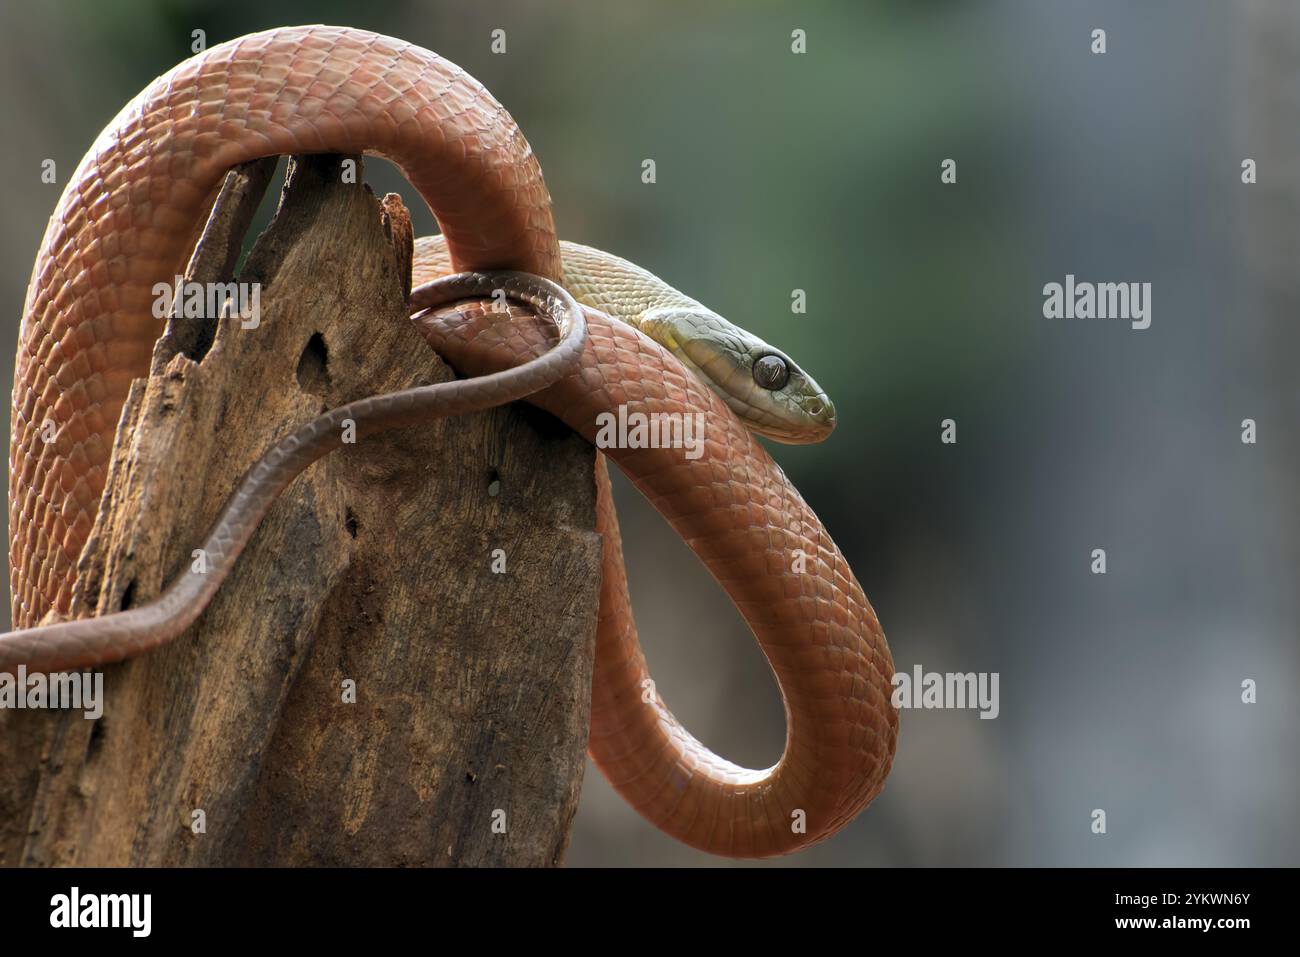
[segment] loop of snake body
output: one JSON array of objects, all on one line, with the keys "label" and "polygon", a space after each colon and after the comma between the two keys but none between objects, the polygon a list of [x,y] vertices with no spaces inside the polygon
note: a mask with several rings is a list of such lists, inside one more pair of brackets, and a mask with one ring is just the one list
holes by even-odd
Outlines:
[{"label": "loop of snake body", "polygon": [[[892,762],[898,715],[890,703],[892,660],[879,624],[848,564],[812,511],[752,434],[814,442],[834,427],[835,410],[818,385],[789,358],[641,269],[604,252],[558,241],[538,162],[511,117],[478,83],[444,58],[399,40],[344,27],[279,28],[222,44],[181,64],[145,89],[105,129],[74,173],[49,224],[28,287],[16,364],[10,457],[11,587],[16,631],[0,635],[0,670],[56,671],[118,661],[174,638],[197,619],[278,493],[307,465],[337,445],[338,423],[351,416],[362,434],[521,399],[548,410],[593,442],[601,413],[705,414],[704,455],[691,461],[680,448],[604,449],[681,535],[737,605],[767,657],[785,701],[788,740],[779,763],[763,771],[741,768],[712,753],[676,722],[653,687],[633,623],[608,475],[597,456],[598,524],[604,547],[589,752],[609,781],[648,821],[693,847],[734,857],[761,857],[794,851],[834,834],[878,795]],[[297,429],[250,469],[205,544],[212,565],[207,575],[182,574],[153,603],[97,618],[66,621],[77,561],[98,509],[119,415],[132,380],[145,374],[160,322],[152,316],[152,288],[177,273],[227,169],[264,155],[314,153],[374,153],[396,162],[433,210],[444,236],[417,243],[411,307],[422,335],[466,379],[353,402]],[[556,327],[466,317],[434,306],[503,289],[554,319]]]}]

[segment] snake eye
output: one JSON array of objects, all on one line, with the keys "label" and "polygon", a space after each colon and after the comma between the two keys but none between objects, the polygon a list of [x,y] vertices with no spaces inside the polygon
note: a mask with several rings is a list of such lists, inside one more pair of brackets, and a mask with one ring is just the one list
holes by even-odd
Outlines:
[{"label": "snake eye", "polygon": [[787,363],[777,355],[766,355],[755,361],[752,368],[752,374],[755,382],[762,388],[773,391],[781,389],[787,384],[790,374]]}]

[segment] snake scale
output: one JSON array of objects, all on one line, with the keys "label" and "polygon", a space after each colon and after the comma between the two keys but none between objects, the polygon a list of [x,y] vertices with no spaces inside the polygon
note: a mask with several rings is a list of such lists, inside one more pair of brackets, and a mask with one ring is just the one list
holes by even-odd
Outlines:
[{"label": "snake scale", "polygon": [[[350,414],[363,434],[521,399],[546,409],[593,442],[601,413],[705,414],[705,453],[693,462],[678,448],[602,448],[691,547],[741,611],[772,667],[785,702],[788,741],[777,765],[747,770],[713,754],[675,720],[650,682],[628,599],[621,542],[603,457],[597,456],[598,523],[604,549],[589,751],[612,785],[651,823],[696,848],[741,858],[787,853],[831,836],[877,796],[892,764],[898,717],[890,702],[892,660],[878,621],[849,565],[811,509],[754,437],[815,442],[835,425],[835,411],[825,393],[794,361],[638,267],[598,250],[558,241],[539,164],[514,121],[480,84],[443,58],[410,43],[346,27],[277,28],[222,44],[182,63],[147,87],[108,125],[76,169],[52,216],[32,272],[21,325],[13,395],[10,459],[10,552],[15,631],[0,636],[0,671],[81,669],[120,660],[174,638],[196,619],[281,489],[308,464],[337,445],[337,423]],[[305,425],[271,449],[246,475],[207,541],[214,567],[207,576],[181,576],[154,602],[100,618],[66,621],[78,557],[99,506],[119,415],[132,380],[145,374],[160,324],[151,311],[153,285],[176,275],[227,169],[262,156],[321,152],[377,154],[395,162],[433,210],[444,235],[417,243],[411,308],[420,332],[466,379],[355,402]],[[554,320],[554,325],[450,319],[430,307],[499,289]]]}]

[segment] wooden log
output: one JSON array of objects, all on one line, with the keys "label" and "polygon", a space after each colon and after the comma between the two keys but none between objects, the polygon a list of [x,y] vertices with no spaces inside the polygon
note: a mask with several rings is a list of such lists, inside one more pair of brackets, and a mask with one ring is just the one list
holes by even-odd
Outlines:
[{"label": "wooden log", "polygon": [[[584,771],[601,545],[594,528],[593,449],[551,419],[521,405],[395,431],[339,448],[300,476],[273,507],[228,581],[195,627],[167,647],[105,670],[105,716],[92,722],[77,712],[0,711],[0,865],[555,865],[564,853]],[[135,382],[122,417],[100,515],[81,559],[74,612],[99,614],[148,601],[188,566],[222,505],[244,471],[271,443],[314,415],[355,398],[452,378],[408,321],[410,223],[395,196],[381,209],[367,186],[342,182],[340,156],[293,160],[275,219],[249,256],[239,281],[260,283],[260,323],[173,318],[156,346],[149,378]],[[187,278],[207,283],[231,276],[244,233],[274,168],[272,159],[230,173],[187,271]]]}]

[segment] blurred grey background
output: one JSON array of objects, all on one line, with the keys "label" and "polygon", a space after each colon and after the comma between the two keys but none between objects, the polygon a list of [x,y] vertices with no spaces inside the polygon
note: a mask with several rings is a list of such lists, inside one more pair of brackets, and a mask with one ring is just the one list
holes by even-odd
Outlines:
[{"label": "blurred grey background", "polygon": [[[392,34],[445,54],[483,82],[515,115],[543,163],[562,235],[633,259],[798,358],[834,397],[841,425],[823,446],[770,448],[836,537],[881,617],[899,669],[999,672],[1002,714],[992,722],[963,711],[904,712],[896,763],[883,795],[842,834],[780,865],[1285,865],[1299,859],[1298,596],[1296,313],[1300,300],[1300,13],[1291,2],[797,4],[685,3],[217,2],[5,3],[0,14],[0,119],[5,209],[0,246],[5,341],[14,344],[31,263],[63,182],[103,126],[146,82],[189,55],[191,29],[204,28],[210,45],[260,28],[307,22],[344,23]],[[634,605],[649,659],[667,703],[706,745],[736,761],[764,768],[780,755],[784,717],[770,672],[736,612],[658,516],[625,485],[620,502]],[[569,864],[727,864],[674,843],[640,820],[589,767]],[[1152,282],[1153,325],[1043,319],[1042,286],[1069,273],[1083,280]],[[377,191],[401,190],[424,233],[435,229],[413,190],[385,163],[366,166]],[[43,158],[58,161],[60,186],[39,183]],[[790,314],[791,289],[807,290],[808,315]],[[1090,574],[1090,552],[1105,547],[1109,574]],[[940,420],[957,420],[958,444],[940,444]],[[1092,808],[1107,810],[1108,834],[1090,833]],[[1258,421],[1258,444],[1241,443],[1241,419]],[[492,29],[507,30],[507,55],[489,52]],[[791,29],[807,30],[807,54],[790,53]],[[939,183],[944,158],[957,160],[957,185]],[[1258,704],[1241,704],[1241,681],[1258,681]],[[1240,162],[1255,159],[1259,183],[1242,185]],[[1107,53],[1090,53],[1092,29],[1107,30]],[[639,181],[645,157],[657,161],[657,184]]]}]

